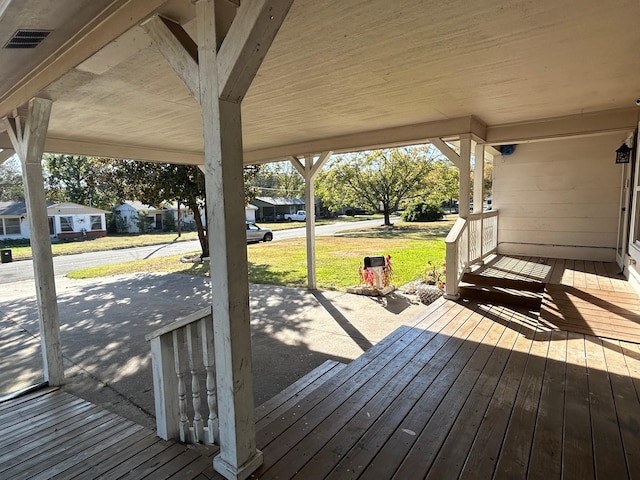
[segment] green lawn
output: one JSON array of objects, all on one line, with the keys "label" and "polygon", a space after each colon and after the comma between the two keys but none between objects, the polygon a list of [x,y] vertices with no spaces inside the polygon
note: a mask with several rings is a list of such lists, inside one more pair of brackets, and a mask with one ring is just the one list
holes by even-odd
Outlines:
[{"label": "green lawn", "polygon": [[[362,264],[364,256],[391,255],[394,272],[393,284],[401,285],[422,276],[429,261],[438,266],[444,262],[445,254],[444,239],[454,221],[449,219],[441,222],[405,224],[401,222],[390,228],[374,228],[357,230],[335,237],[320,237],[316,238],[317,281],[319,289],[341,289],[358,283],[358,267]],[[303,238],[274,242],[248,245],[249,280],[253,283],[306,287],[306,244]],[[209,275],[208,264],[198,265],[179,263],[180,256],[170,256],[81,270],[68,274],[73,278],[86,278],[136,272],[174,272],[192,275]]]},{"label": "green lawn", "polygon": [[[143,234],[138,235],[130,234],[111,234],[106,237],[91,240],[64,242],[52,244],[52,252],[54,256],[63,255],[128,248],[184,241],[197,240],[197,232],[187,232],[178,237],[177,233],[172,233],[165,233]],[[2,246],[12,250],[12,257],[15,259],[28,258],[32,256],[31,247],[27,246]]]},{"label": "green lawn", "polygon": [[[93,240],[64,242],[52,244],[52,252],[54,256],[128,248],[169,243],[179,241],[197,240],[197,232],[184,232],[180,238],[174,233],[132,234],[110,234],[106,237]],[[330,219],[321,219],[316,221],[316,225],[323,225],[340,222],[354,222],[382,217],[382,215],[368,215],[366,216],[342,216]],[[305,222],[290,222],[268,223],[257,222],[259,225],[277,231],[295,228],[301,228],[305,226]],[[30,258],[32,254],[30,246],[15,246],[8,244],[3,244],[2,249],[12,249],[12,258],[17,259]]]}]

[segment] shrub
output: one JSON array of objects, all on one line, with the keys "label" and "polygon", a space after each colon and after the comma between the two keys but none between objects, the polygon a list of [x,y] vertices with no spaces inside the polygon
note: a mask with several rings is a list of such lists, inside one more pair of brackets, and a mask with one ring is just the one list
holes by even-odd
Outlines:
[{"label": "shrub", "polygon": [[426,222],[435,221],[443,219],[444,215],[442,208],[438,205],[431,204],[426,202],[421,201],[410,204],[402,214],[402,219],[407,222]]}]

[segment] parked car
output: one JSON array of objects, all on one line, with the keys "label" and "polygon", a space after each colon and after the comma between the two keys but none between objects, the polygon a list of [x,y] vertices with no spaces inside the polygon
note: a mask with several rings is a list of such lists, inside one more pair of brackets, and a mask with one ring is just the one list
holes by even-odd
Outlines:
[{"label": "parked car", "polygon": [[263,228],[258,226],[254,223],[250,222],[246,222],[246,235],[247,243],[258,242],[262,241],[267,242],[271,241],[273,239],[273,235],[272,231],[268,228]]},{"label": "parked car", "polygon": [[306,221],[306,211],[302,210],[300,210],[293,214],[286,214],[284,215],[284,219],[288,221],[302,221],[302,222]]}]

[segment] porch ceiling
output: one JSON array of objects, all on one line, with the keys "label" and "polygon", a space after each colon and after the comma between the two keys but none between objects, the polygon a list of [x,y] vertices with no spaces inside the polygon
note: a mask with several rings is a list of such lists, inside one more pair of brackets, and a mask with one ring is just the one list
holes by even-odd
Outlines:
[{"label": "porch ceiling", "polygon": [[[438,2],[419,0],[368,0],[344,2],[337,0],[296,0],[242,105],[245,161],[273,160],[289,154],[328,149],[339,150],[423,140],[432,135],[451,135],[492,126],[625,109],[623,127],[632,127],[636,119],[634,100],[640,96],[640,31],[635,23],[640,16],[640,3],[636,0],[622,0],[614,3],[595,0],[518,0],[508,7],[500,0]],[[62,0],[44,4],[35,0],[0,0],[0,46],[19,28],[54,31],[35,49],[0,49],[0,116],[10,114],[36,94],[48,95],[54,102],[46,150],[52,151],[200,164],[202,148],[201,120],[198,105],[138,24],[155,11],[180,22],[195,38],[195,9],[190,0],[93,0]],[[218,7],[223,13],[220,27],[229,24],[234,14],[234,1],[219,0]],[[1,134],[0,147],[11,148],[6,134]]]}]

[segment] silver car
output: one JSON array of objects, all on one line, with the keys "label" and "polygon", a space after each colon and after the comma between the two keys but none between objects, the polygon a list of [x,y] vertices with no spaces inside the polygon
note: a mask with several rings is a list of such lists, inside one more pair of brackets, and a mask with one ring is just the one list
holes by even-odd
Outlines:
[{"label": "silver car", "polygon": [[246,222],[246,235],[247,243],[258,242],[262,241],[267,242],[271,241],[273,238],[273,234],[271,230],[267,228],[262,228],[251,222]]}]

